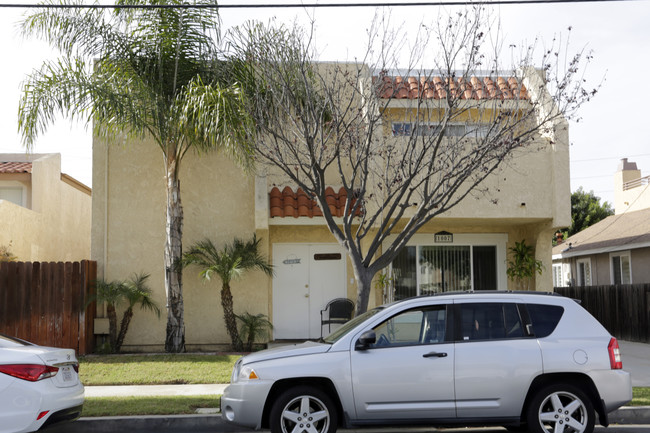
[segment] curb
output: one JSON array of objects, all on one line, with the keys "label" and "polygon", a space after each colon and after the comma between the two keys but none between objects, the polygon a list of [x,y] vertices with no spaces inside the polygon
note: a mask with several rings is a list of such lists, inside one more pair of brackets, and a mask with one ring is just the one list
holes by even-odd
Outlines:
[{"label": "curb", "polygon": [[[241,427],[225,422],[219,413],[214,415],[169,415],[126,417],[104,417],[82,418],[72,423],[54,427],[48,430],[51,433],[113,433],[119,431],[153,431],[161,433],[174,432],[181,430],[190,430],[196,433],[205,431],[218,432],[239,432],[252,430]],[[609,420],[611,424],[650,424],[650,406],[642,406],[640,407],[623,407],[609,414]]]}]

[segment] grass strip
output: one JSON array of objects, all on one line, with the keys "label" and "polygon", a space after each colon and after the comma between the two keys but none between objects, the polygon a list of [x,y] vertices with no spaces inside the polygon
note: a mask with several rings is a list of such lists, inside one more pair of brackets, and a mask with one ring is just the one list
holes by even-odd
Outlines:
[{"label": "grass strip", "polygon": [[197,396],[150,396],[128,397],[86,397],[81,417],[120,416],[165,415],[195,414],[197,408],[218,408],[220,405],[220,396],[210,395],[201,395]]},{"label": "grass strip", "polygon": [[183,354],[157,355],[145,355],[109,355],[80,357],[80,378],[83,384],[88,386],[103,385],[146,385],[169,384],[198,384],[229,383],[233,366],[240,355],[187,355]]},{"label": "grass strip", "polygon": [[635,406],[650,406],[650,387],[633,387],[633,401],[628,405]]}]

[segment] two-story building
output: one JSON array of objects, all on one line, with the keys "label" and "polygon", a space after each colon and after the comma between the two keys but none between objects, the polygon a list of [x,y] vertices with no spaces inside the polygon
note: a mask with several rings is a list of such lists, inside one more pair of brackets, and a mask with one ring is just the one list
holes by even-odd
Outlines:
[{"label": "two-story building", "polygon": [[[180,174],[184,215],[183,239],[184,247],[208,237],[220,246],[235,238],[250,238],[254,233],[262,242],[263,253],[274,265],[274,276],[270,278],[261,273],[253,273],[232,284],[236,313],[263,313],[271,319],[275,339],[298,339],[317,338],[320,334],[320,312],[331,299],[341,297],[356,299],[356,285],[351,266],[344,251],[325,226],[320,208],[294,185],[275,175],[247,175],[223,154],[185,155]],[[370,307],[392,299],[447,290],[515,289],[506,272],[509,249],[522,240],[535,247],[536,258],[543,262],[545,270],[535,281],[536,290],[552,290],[550,240],[555,230],[570,224],[569,156],[567,123],[561,119],[554,124],[552,138],[539,133],[536,144],[531,150],[519,152],[484,182],[490,193],[471,195],[446,213],[429,221],[409,242],[392,265],[392,274],[398,276],[389,292],[379,284],[372,288]],[[95,138],[93,153],[93,199],[92,258],[98,261],[99,274],[108,280],[125,278],[135,272],[149,272],[155,300],[165,306],[163,251],[165,240],[165,177],[159,149],[151,141],[131,142],[124,146],[113,146]],[[220,281],[201,281],[197,269],[189,267],[183,273],[186,337],[188,350],[213,350],[229,343],[219,301]],[[155,316],[137,313],[124,346],[131,350],[162,350],[165,337],[164,319],[156,321]],[[419,92],[391,93],[384,116],[383,140],[399,140],[410,128],[401,113],[416,105]],[[468,93],[467,99],[484,98],[508,102],[508,98],[522,99],[522,83],[482,76],[482,90]],[[328,205],[334,214],[340,217],[346,197],[335,177],[329,177]],[[482,127],[461,119],[447,130],[465,133],[469,127],[480,133]],[[524,99],[541,97],[531,92]],[[432,86],[431,98],[437,98]]]},{"label": "two-story building", "polygon": [[70,176],[61,172],[61,154],[0,154],[0,245],[8,247],[13,255],[20,261],[74,261],[90,259],[91,201],[91,189]]}]

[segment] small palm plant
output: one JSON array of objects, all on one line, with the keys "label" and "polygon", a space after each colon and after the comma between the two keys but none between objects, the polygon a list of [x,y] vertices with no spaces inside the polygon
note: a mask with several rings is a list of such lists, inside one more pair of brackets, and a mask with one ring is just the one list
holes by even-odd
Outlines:
[{"label": "small palm plant", "polygon": [[535,259],[535,254],[533,246],[528,245],[524,239],[520,242],[516,242],[514,247],[509,248],[512,258],[508,263],[507,274],[509,278],[517,283],[519,289],[524,290],[529,290],[532,281],[536,274],[542,275],[543,265],[540,260]]},{"label": "small palm plant", "polygon": [[271,323],[264,314],[253,315],[247,312],[241,315],[236,315],[236,318],[242,322],[239,333],[242,339],[246,341],[246,343],[244,347],[246,351],[252,351],[255,341],[260,338],[269,337],[270,332],[273,327]]},{"label": "small palm plant", "polygon": [[[89,300],[87,305],[94,301],[106,304],[107,314],[109,321],[109,343],[111,352],[116,353],[120,351],[133,316],[133,308],[139,304],[141,309],[155,312],[160,318],[160,309],[153,301],[151,295],[151,290],[146,284],[149,274],[139,273],[141,274],[134,274],[130,280],[126,281],[110,281],[100,280],[96,281],[96,292]],[[117,320],[117,309],[119,305],[125,303],[129,304],[123,314],[118,333]]]},{"label": "small palm plant", "polygon": [[226,329],[231,339],[232,348],[237,351],[243,350],[243,344],[239,335],[233,303],[233,298],[231,290],[231,281],[242,276],[244,272],[254,269],[259,269],[269,276],[273,274],[272,266],[259,253],[259,241],[254,235],[251,240],[245,241],[235,238],[232,243],[225,245],[220,251],[211,240],[206,239],[195,244],[183,255],[182,266],[196,265],[201,268],[200,276],[206,280],[210,280],[212,275],[215,274],[222,280],[221,301]]}]

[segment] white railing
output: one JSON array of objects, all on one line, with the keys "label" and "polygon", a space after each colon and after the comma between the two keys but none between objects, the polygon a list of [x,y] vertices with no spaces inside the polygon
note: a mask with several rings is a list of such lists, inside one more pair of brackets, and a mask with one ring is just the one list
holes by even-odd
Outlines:
[{"label": "white railing", "polygon": [[623,186],[623,191],[635,188],[641,186],[648,185],[650,182],[650,176],[646,176],[624,183]]}]

